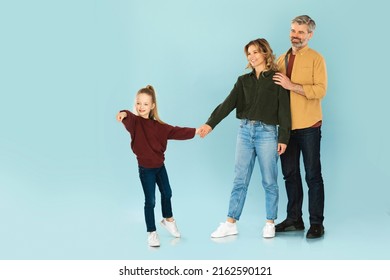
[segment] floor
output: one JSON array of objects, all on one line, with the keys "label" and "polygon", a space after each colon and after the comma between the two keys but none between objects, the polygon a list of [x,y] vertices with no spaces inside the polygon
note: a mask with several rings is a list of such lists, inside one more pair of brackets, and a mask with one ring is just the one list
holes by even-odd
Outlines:
[{"label": "floor", "polygon": [[[151,248],[147,246],[145,227],[143,216],[143,196],[136,174],[124,174],[121,179],[105,178],[94,178],[79,175],[77,182],[57,181],[55,189],[43,176],[40,180],[30,181],[28,186],[21,184],[20,180],[27,180],[9,174],[10,180],[3,178],[3,182],[8,181],[8,188],[2,188],[0,215],[3,225],[0,230],[1,249],[0,259],[7,260],[117,260],[121,259],[134,260],[206,260],[264,259],[271,260],[337,260],[390,259],[390,244],[387,239],[390,235],[390,210],[386,204],[368,202],[370,207],[360,207],[359,200],[353,199],[347,203],[345,199],[348,188],[343,193],[330,187],[327,193],[327,202],[324,237],[316,240],[306,240],[305,235],[306,231],[277,234],[274,239],[264,239],[261,235],[261,230],[264,223],[263,191],[254,184],[260,180],[254,173],[243,213],[238,225],[239,234],[228,238],[210,239],[210,233],[224,220],[230,189],[230,177],[218,178],[222,186],[211,188],[213,184],[189,182],[185,188],[174,187],[173,203],[175,216],[182,238],[173,238],[159,225],[157,226],[161,241],[161,248]],[[280,187],[280,195],[279,222],[284,219],[286,200],[284,189]],[[171,184],[177,186],[182,179],[171,173]],[[161,218],[160,209],[158,205],[155,212],[157,221]],[[307,228],[307,214],[305,210],[304,219]],[[52,184],[54,176],[49,180]]]}]

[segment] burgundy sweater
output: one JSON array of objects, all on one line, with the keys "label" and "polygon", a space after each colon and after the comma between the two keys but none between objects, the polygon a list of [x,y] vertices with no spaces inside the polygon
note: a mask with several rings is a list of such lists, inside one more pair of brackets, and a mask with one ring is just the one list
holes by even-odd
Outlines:
[{"label": "burgundy sweater", "polygon": [[147,119],[137,116],[126,109],[120,112],[126,112],[128,116],[121,121],[131,136],[131,148],[137,158],[139,165],[146,168],[158,168],[162,166],[165,158],[164,153],[166,149],[168,139],[183,140],[192,139],[195,135],[196,128],[178,127],[160,123],[151,119]]}]

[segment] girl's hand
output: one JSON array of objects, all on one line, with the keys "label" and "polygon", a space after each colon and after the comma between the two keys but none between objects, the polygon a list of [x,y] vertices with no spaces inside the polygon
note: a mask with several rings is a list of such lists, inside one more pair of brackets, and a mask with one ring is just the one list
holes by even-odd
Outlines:
[{"label": "girl's hand", "polygon": [[127,113],[125,112],[119,112],[116,116],[116,118],[118,122],[122,122],[123,119],[127,117]]}]

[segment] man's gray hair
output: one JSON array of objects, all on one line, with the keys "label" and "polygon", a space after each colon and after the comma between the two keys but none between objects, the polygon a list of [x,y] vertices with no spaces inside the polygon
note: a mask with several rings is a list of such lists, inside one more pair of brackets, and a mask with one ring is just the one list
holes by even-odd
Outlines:
[{"label": "man's gray hair", "polygon": [[304,24],[308,25],[308,32],[310,33],[314,31],[316,27],[315,21],[312,19],[307,15],[296,16],[292,21],[292,23],[298,23],[300,25]]}]

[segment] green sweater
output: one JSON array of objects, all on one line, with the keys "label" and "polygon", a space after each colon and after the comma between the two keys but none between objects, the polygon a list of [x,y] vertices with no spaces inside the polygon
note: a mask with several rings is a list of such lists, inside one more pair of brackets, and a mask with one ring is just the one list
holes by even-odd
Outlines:
[{"label": "green sweater", "polygon": [[287,91],[280,86],[275,84],[272,78],[275,72],[271,71],[263,72],[257,80],[254,70],[250,73],[240,76],[227,98],[219,105],[215,109],[206,123],[213,128],[227,116],[234,109],[236,109],[236,117],[239,119],[245,119],[259,121],[272,125],[278,125],[278,142],[288,144],[291,126],[291,118],[289,96]]}]

